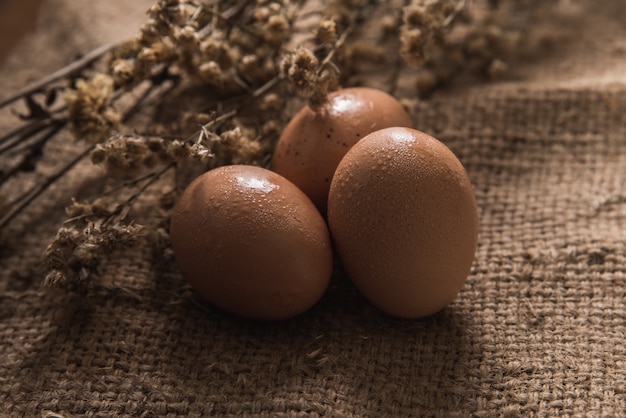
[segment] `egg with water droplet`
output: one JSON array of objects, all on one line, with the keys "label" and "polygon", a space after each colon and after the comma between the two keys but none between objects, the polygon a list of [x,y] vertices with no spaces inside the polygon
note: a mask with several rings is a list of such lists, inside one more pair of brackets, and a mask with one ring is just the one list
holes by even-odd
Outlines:
[{"label": "egg with water droplet", "polygon": [[447,146],[423,132],[406,128],[388,128],[371,133],[354,146],[345,156],[338,166],[331,184],[328,199],[328,222],[337,252],[346,272],[363,295],[382,311],[394,316],[409,318],[423,317],[441,310],[454,300],[467,278],[475,255],[478,232],[478,217],[472,186],[464,167]]},{"label": "egg with water droplet", "polygon": [[379,129],[396,126],[412,127],[412,120],[399,101],[384,91],[372,88],[359,87],[343,89],[330,94],[327,102],[319,111],[314,111],[309,107],[304,107],[294,116],[285,128],[276,146],[272,160],[272,170],[282,175],[294,183],[310,197],[321,213],[325,214],[330,183],[336,168],[342,158],[351,147],[368,134]]},{"label": "egg with water droplet", "polygon": [[278,174],[260,167],[231,165],[214,169],[201,175],[186,188],[173,211],[170,228],[172,248],[178,265],[194,290],[207,301],[229,312],[245,317],[268,320],[289,318],[307,310],[319,300],[327,288],[332,271],[332,251],[329,233],[324,220],[309,198],[293,184]]}]

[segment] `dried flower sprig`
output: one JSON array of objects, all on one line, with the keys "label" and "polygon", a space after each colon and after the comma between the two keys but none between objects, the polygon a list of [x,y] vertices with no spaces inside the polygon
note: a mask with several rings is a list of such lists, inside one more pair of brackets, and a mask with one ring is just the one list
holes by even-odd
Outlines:
[{"label": "dried flower sprig", "polygon": [[76,226],[63,226],[59,229],[55,238],[46,249],[44,267],[46,271],[43,284],[50,287],[63,287],[71,289],[75,289],[81,286],[95,273],[103,258],[117,249],[130,245],[134,245],[141,241],[143,230],[141,226],[130,224],[116,224],[110,227],[103,228],[100,224],[89,223],[81,229]]},{"label": "dried flower sprig", "polygon": [[400,29],[400,54],[408,63],[416,67],[421,66],[429,58],[428,54],[433,52],[429,49],[445,43],[444,39],[447,31],[464,11],[467,4],[466,0],[455,1],[451,0],[436,1],[418,0],[403,8],[403,24]]},{"label": "dried flower sprig", "polygon": [[63,224],[50,244],[46,248],[43,264],[45,274],[44,285],[51,287],[63,287],[76,288],[85,286],[88,279],[96,273],[103,257],[125,247],[144,242],[146,227],[136,224],[133,220],[127,221],[128,215],[133,205],[147,189],[155,184],[169,171],[175,167],[175,163],[170,163],[147,175],[125,183],[124,187],[133,186],[139,188],[122,202],[111,207],[110,196],[125,188],[117,188],[109,191],[107,195],[102,195],[90,202],[79,202],[75,200],[65,209],[69,218]]},{"label": "dried flower sprig", "polygon": [[68,91],[65,98],[68,110],[69,127],[75,136],[88,142],[95,143],[101,142],[108,137],[121,121],[121,115],[111,105],[111,96],[114,90],[113,78],[103,74],[97,74],[90,81],[78,80],[74,89]]},{"label": "dried flower sprig", "polygon": [[487,79],[499,79],[507,75],[510,69],[507,60],[522,51],[527,43],[530,29],[540,21],[538,10],[544,10],[546,16],[552,15],[560,5],[559,1],[537,1],[523,2],[490,1],[472,8],[473,3],[467,0],[451,1],[414,0],[403,9],[403,22],[400,28],[400,55],[411,66],[418,69],[415,85],[418,97],[426,98],[440,86],[448,84],[456,77],[463,74],[472,73],[478,74]]},{"label": "dried flower sprig", "polygon": [[[327,17],[320,21],[315,33],[317,56],[312,49],[300,46],[283,58],[281,65],[282,74],[289,82],[291,87],[300,97],[305,98],[312,109],[319,109],[326,103],[328,94],[339,87],[341,71],[333,61],[359,22],[371,13],[372,7],[365,2],[356,1],[352,3],[345,1],[336,1],[331,4]],[[349,6],[356,7],[350,11]],[[338,26],[342,28],[338,34]]]},{"label": "dried flower sprig", "polygon": [[[86,287],[106,256],[126,246],[151,241],[163,252],[169,255],[168,216],[182,188],[199,172],[226,164],[268,164],[275,143],[290,114],[305,101],[315,110],[323,105],[329,92],[339,87],[363,82],[370,68],[384,68],[390,92],[395,93],[401,76],[413,79],[417,94],[423,98],[468,69],[496,78],[508,70],[507,56],[517,49],[534,22],[534,11],[546,7],[539,2],[456,0],[328,0],[324,2],[273,0],[244,1],[157,0],[135,38],[96,50],[62,70],[0,102],[0,110],[22,98],[27,110],[24,123],[0,136],[0,157],[12,156],[0,162],[0,187],[10,188],[14,176],[35,170],[45,156],[44,146],[66,128],[74,135],[76,151],[53,173],[16,197],[0,194],[0,231],[50,186],[86,158],[101,168],[104,191],[67,207],[67,218],[46,250],[43,262],[47,286]],[[147,194],[159,202],[153,211],[132,211]],[[183,110],[177,102],[168,104],[174,96],[186,102]],[[200,101],[188,92],[206,91]],[[166,107],[170,117],[152,116],[163,112]]]}]

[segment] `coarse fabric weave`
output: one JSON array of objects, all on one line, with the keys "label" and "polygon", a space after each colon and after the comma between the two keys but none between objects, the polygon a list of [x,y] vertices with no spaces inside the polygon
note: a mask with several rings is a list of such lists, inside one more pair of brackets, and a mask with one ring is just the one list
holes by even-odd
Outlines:
[{"label": "coarse fabric weave", "polygon": [[[398,320],[381,314],[361,297],[349,280],[337,271],[325,296],[313,309],[292,320],[270,323],[243,320],[221,312],[197,300],[175,266],[154,261],[149,250],[140,248],[105,263],[95,287],[86,297],[43,289],[36,264],[63,217],[63,209],[75,189],[90,188],[89,165],[80,166],[13,224],[0,245],[0,417],[60,415],[64,417],[162,416],[503,417],[626,417],[626,4],[618,0],[596,5],[578,21],[580,37],[516,70],[517,79],[496,83],[474,83],[438,93],[429,100],[414,102],[414,125],[445,142],[465,165],[474,187],[481,224],[476,259],[465,287],[452,305],[434,316],[419,320]],[[3,91],[33,78],[33,68],[15,71],[32,60],[23,46],[1,72]],[[37,48],[53,42],[39,31],[25,44]],[[87,48],[94,47],[117,33],[112,31],[86,39]],[[143,16],[126,16],[137,28]],[[55,7],[70,7],[68,1],[51,1]],[[66,57],[81,49],[71,42]],[[61,144],[49,152],[67,152]],[[51,72],[43,61],[41,72]]]}]

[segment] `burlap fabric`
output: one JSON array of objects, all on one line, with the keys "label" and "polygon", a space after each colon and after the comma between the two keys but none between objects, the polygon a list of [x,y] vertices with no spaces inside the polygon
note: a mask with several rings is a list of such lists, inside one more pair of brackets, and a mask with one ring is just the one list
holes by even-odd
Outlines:
[{"label": "burlap fabric", "polygon": [[[0,249],[0,416],[38,416],[51,412],[66,416],[332,416],[343,417],[424,416],[527,417],[577,416],[612,417],[626,416],[626,244],[626,25],[626,5],[618,0],[591,7],[577,22],[576,36],[515,71],[517,80],[493,84],[476,83],[444,92],[415,106],[415,125],[446,142],[466,166],[475,188],[481,224],[477,255],[468,282],[455,302],[444,311],[424,320],[396,320],[380,314],[359,295],[346,277],[337,272],[323,301],[301,317],[278,323],[258,323],[234,318],[197,301],[174,266],[156,263],[142,248],[105,264],[97,287],[85,298],[42,289],[34,266],[50,238],[74,189],[90,185],[79,169],[42,198],[39,203],[12,226]],[[56,68],[60,61],[119,34],[115,28],[86,22],[102,22],[94,17],[114,15],[116,10],[92,9],[76,15],[75,33],[54,24],[78,3],[56,1],[47,6],[43,27],[23,45],[1,71],[2,91]],[[120,24],[127,29],[142,19],[141,10],[133,15],[127,6]],[[52,43],[62,54],[43,54]],[[40,51],[39,61],[29,51]]]}]

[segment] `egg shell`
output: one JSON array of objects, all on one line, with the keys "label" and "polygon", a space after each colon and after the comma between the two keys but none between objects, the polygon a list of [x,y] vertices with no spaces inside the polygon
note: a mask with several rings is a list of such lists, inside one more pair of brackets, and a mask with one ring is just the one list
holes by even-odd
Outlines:
[{"label": "egg shell", "polygon": [[461,163],[443,143],[420,131],[404,128],[388,128],[371,133],[352,148],[340,163],[331,184],[328,202],[328,222],[337,252],[348,275],[362,294],[381,310],[393,316],[408,318],[424,317],[441,310],[454,300],[468,277],[475,254],[478,234],[478,220],[476,204],[470,179]]},{"label": "egg shell", "polygon": [[300,110],[291,120],[285,128],[276,146],[273,156],[271,169],[289,179],[308,195],[323,215],[325,215],[330,183],[337,166],[348,150],[357,142],[369,133],[383,128],[397,126],[412,127],[411,118],[396,99],[382,90],[356,87],[343,89],[330,94],[328,102],[316,112],[307,106]]},{"label": "egg shell", "polygon": [[306,311],[321,298],[327,287],[332,271],[332,251],[329,233],[323,218],[307,196],[290,182],[274,172],[255,166],[234,165],[214,169],[198,177],[185,189],[172,214],[170,229],[171,242],[176,261],[193,289],[207,301],[229,312],[248,318],[268,320],[289,318]]}]

